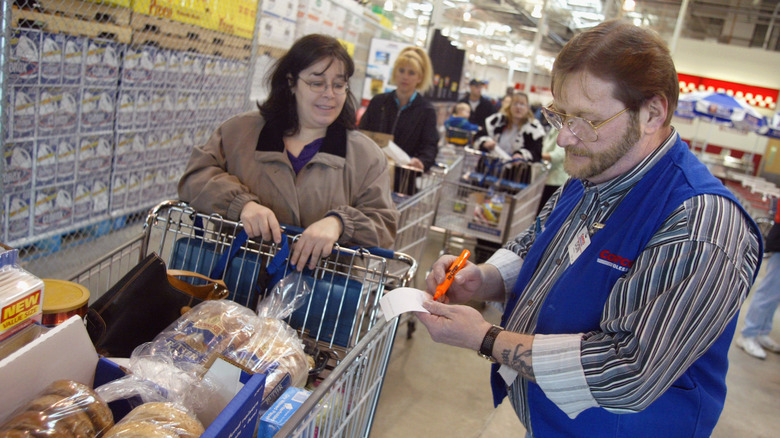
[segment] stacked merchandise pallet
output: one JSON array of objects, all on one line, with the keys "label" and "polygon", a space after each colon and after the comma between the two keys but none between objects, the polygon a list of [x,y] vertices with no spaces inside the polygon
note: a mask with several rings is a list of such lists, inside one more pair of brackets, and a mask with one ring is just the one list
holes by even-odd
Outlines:
[{"label": "stacked merchandise pallet", "polygon": [[[162,0],[108,0],[98,1],[60,0],[37,0],[33,9],[12,8],[9,57],[4,65],[5,83],[3,145],[5,164],[2,195],[3,223],[0,240],[19,248],[43,245],[53,251],[58,249],[63,235],[77,234],[89,239],[124,224],[124,218],[176,194],[176,183],[194,145],[204,142],[221,121],[245,108],[252,36],[256,12],[248,1],[227,2],[232,9],[214,6],[196,12],[176,5],[182,3]],[[201,5],[219,5],[215,2],[192,2]]]}]

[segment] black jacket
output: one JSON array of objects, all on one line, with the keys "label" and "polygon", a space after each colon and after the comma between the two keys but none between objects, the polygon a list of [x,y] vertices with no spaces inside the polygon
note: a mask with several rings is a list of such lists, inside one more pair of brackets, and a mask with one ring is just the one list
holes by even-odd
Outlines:
[{"label": "black jacket", "polygon": [[390,92],[377,95],[372,98],[359,123],[360,129],[394,135],[393,141],[407,153],[412,158],[416,157],[422,162],[426,171],[434,164],[438,149],[439,134],[437,128],[437,118],[436,111],[432,104],[420,94],[401,112],[395,98],[395,92]]},{"label": "black jacket", "polygon": [[768,232],[765,237],[764,244],[764,252],[768,253],[773,252],[780,252],[780,223],[775,222],[772,226]]},{"label": "black jacket", "polygon": [[[478,125],[483,128],[485,127],[485,119],[497,111],[492,101],[484,96],[480,96],[480,101],[475,110],[472,111],[469,118],[469,122]],[[459,101],[462,102],[469,103],[469,93],[466,93],[465,97]]]}]

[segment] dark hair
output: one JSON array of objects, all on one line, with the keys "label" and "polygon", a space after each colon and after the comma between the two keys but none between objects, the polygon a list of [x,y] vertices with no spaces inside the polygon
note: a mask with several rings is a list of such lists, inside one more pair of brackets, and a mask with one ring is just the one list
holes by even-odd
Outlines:
[{"label": "dark hair", "polygon": [[[264,103],[258,105],[261,114],[267,123],[273,123],[280,127],[286,135],[292,135],[298,132],[300,127],[295,98],[291,90],[292,84],[289,78],[297,79],[301,71],[322,60],[330,58],[331,62],[339,61],[344,64],[346,78],[347,82],[355,72],[354,62],[346,50],[338,40],[330,36],[319,34],[311,34],[298,39],[283,57],[279,59],[266,80],[269,81],[270,94]],[[348,129],[355,129],[356,121],[355,99],[349,88],[341,113],[333,123]]]},{"label": "dark hair", "polygon": [[553,96],[572,73],[587,72],[601,79],[614,83],[614,97],[624,103],[631,112],[637,112],[643,103],[655,96],[665,98],[667,102],[667,116],[664,125],[669,125],[677,105],[679,93],[679,82],[673,61],[667,45],[656,32],[636,26],[625,20],[616,19],[604,22],[599,25],[572,38],[563,48],[557,56],[553,66],[551,88]]}]

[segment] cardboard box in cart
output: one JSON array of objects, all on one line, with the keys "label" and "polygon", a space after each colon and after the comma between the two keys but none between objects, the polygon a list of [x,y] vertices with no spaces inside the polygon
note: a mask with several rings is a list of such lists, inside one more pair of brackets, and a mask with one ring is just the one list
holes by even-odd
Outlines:
[{"label": "cardboard box in cart", "polygon": [[[31,343],[0,361],[0,383],[3,387],[4,397],[0,397],[0,422],[4,421],[23,401],[32,399],[35,395],[53,381],[61,379],[73,380],[84,384],[98,386],[125,375],[116,364],[104,358],[99,358],[90,340],[82,321],[77,315],[64,323],[50,330]],[[243,387],[206,430],[202,436],[207,438],[226,437],[248,438],[253,436],[259,419],[259,408],[264,388],[265,374],[255,374],[250,377]],[[112,403],[111,408],[117,418],[124,416],[129,410],[129,403]]]}]

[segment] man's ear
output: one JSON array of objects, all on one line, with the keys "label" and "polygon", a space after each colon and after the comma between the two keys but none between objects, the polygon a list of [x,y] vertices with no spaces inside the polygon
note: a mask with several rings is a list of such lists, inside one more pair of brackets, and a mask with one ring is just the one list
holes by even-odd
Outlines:
[{"label": "man's ear", "polygon": [[664,126],[668,112],[668,102],[665,97],[655,95],[644,103],[640,111],[640,119],[643,124],[644,130],[647,133],[652,133],[660,129]]}]

